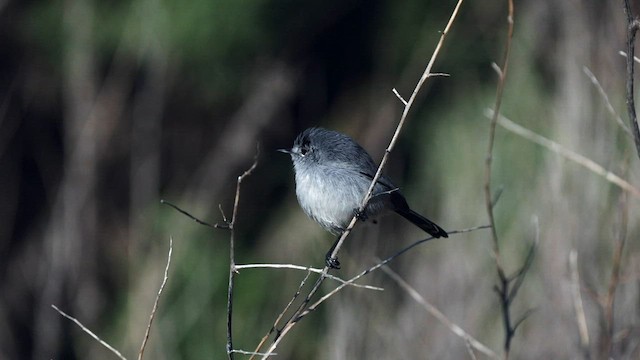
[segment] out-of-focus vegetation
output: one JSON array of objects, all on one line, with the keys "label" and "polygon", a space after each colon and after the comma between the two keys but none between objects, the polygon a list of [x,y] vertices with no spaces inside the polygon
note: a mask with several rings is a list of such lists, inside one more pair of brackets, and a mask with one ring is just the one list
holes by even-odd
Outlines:
[{"label": "out-of-focus vegetation", "polygon": [[[227,0],[9,1],[0,2],[0,249],[0,359],[109,359],[110,353],[49,307],[52,303],[72,315],[130,358],[137,354],[165,264],[169,236],[175,240],[172,266],[145,356],[154,359],[216,359],[225,357],[228,232],[203,227],[158,202],[162,197],[213,223],[222,221],[218,204],[230,215],[237,176],[251,164],[257,144],[261,144],[258,169],[244,183],[237,224],[237,263],[279,262],[321,266],[332,237],[303,215],[296,202],[290,160],[274,149],[290,146],[296,134],[308,126],[324,126],[350,134],[380,160],[403,109],[391,88],[408,97],[423,70],[456,2]],[[633,195],[623,201],[620,189],[582,167],[498,127],[494,156],[493,185],[504,189],[495,211],[504,267],[516,271],[536,233],[534,218],[538,218],[540,238],[535,262],[513,307],[514,315],[536,308],[514,337],[512,357],[520,359],[597,357],[638,358],[640,343],[638,201]],[[597,76],[618,114],[627,122],[624,98],[625,60],[617,51],[624,50],[626,25],[620,1],[516,1],[515,33],[502,113],[512,120],[583,155],[640,187],[639,162],[630,139],[617,123],[582,68],[586,66]],[[506,33],[506,1],[482,2],[465,2],[434,70],[452,76],[431,78],[421,94],[386,171],[401,186],[412,206],[450,231],[487,223],[483,186],[489,120],[482,113],[494,103],[496,75],[490,64],[501,59]],[[276,351],[281,359],[366,359],[467,358],[466,343],[429,315],[386,275],[374,273],[364,281],[385,288],[383,293],[349,288],[302,321]],[[496,278],[488,231],[478,231],[428,243],[391,263],[397,272],[455,323],[500,354],[503,340],[502,320],[493,288]],[[289,270],[244,270],[237,277],[234,318],[235,347],[252,351],[296,289],[305,273]],[[340,255],[344,268],[337,273],[345,278],[424,235],[401,219],[390,215],[374,226],[358,226]],[[607,331],[607,318],[600,303],[609,288],[614,249],[621,233],[626,234],[620,282],[615,293],[612,333]],[[576,250],[589,342],[580,339],[569,262],[569,251]]]}]

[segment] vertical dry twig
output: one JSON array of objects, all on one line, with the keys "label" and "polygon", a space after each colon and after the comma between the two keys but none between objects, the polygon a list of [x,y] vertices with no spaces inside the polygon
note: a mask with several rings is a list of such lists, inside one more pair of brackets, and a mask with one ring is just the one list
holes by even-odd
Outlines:
[{"label": "vertical dry twig", "polygon": [[590,341],[589,337],[588,326],[586,319],[581,293],[580,276],[578,266],[578,255],[576,249],[571,249],[569,256],[569,260],[571,280],[571,290],[578,329],[580,340],[581,349],[586,356],[589,352],[589,345]]},{"label": "vertical dry twig", "polygon": [[626,91],[627,97],[626,101],[629,118],[630,126],[632,130],[638,156],[640,157],[640,130],[638,126],[634,96],[634,63],[635,41],[637,30],[640,29],[640,21],[633,15],[629,0],[624,0],[624,8],[627,19],[627,72]]},{"label": "vertical dry twig", "polygon": [[614,333],[614,308],[615,294],[620,281],[620,271],[623,252],[626,240],[628,217],[629,211],[626,192],[621,192],[618,203],[620,221],[619,226],[617,239],[612,260],[612,265],[610,277],[606,295],[603,300],[602,306],[603,308],[604,321],[606,328],[602,330],[603,337],[601,343],[601,355],[607,358],[612,357],[612,349]]},{"label": "vertical dry twig", "polygon": [[233,360],[233,354],[234,352],[232,340],[232,321],[233,303],[234,277],[236,273],[236,268],[234,251],[235,233],[234,228],[237,217],[238,206],[239,202],[241,185],[244,178],[250,175],[257,166],[258,162],[259,149],[258,149],[251,167],[238,177],[237,182],[232,216],[229,222],[226,218],[224,220],[227,224],[230,232],[229,257],[230,255],[229,272],[227,306],[227,354],[229,359]]},{"label": "vertical dry twig", "polygon": [[[408,114],[420,90],[425,82],[430,76],[432,68],[448,33],[457,15],[463,0],[459,0],[453,11],[427,66],[408,101],[406,101],[395,91],[398,96],[405,106],[401,118],[389,145],[386,150],[375,175],[363,200],[360,209],[360,213],[365,209],[368,202],[372,196],[374,187],[380,176],[391,152],[397,141]],[[330,268],[325,266],[324,270],[302,303],[283,327],[278,336],[271,345],[268,351],[263,357],[264,360],[273,352],[285,334],[304,316],[303,312],[310,301],[311,297],[316,293],[324,280]],[[330,257],[336,257],[343,243],[357,222],[357,216],[354,216],[336,244]]]},{"label": "vertical dry twig", "polygon": [[504,355],[505,359],[509,358],[511,343],[517,328],[532,311],[528,311],[519,319],[514,321],[511,316],[510,307],[519,290],[532,263],[535,248],[537,241],[531,245],[523,265],[520,269],[510,276],[507,275],[501,263],[499,243],[493,210],[495,203],[491,191],[491,168],[496,128],[498,121],[508,67],[514,28],[514,7],[513,0],[508,0],[507,37],[501,67],[494,63],[493,66],[499,77],[497,85],[495,103],[490,125],[488,147],[485,168],[485,180],[484,187],[486,208],[490,224],[493,243],[493,252],[498,278],[498,284],[494,287],[499,299],[505,333],[504,346]]}]

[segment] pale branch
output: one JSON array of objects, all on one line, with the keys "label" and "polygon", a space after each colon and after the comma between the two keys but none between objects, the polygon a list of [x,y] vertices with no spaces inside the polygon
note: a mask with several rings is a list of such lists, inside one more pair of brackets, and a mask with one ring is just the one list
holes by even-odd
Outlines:
[{"label": "pale branch", "polygon": [[589,68],[583,65],[583,71],[590,80],[604,101],[607,110],[616,122],[629,136],[633,137],[633,134],[627,125],[623,121],[616,111],[611,103],[607,94],[598,80],[595,75],[591,72]]},{"label": "pale branch", "polygon": [[[309,271],[315,273],[322,274],[323,269],[302,266],[298,265],[290,264],[281,264],[261,263],[256,264],[248,264],[236,265],[236,270],[247,269],[261,268],[280,269],[292,269],[296,270]],[[350,284],[351,286],[356,287],[372,290],[379,291],[383,291],[383,288],[369,285],[354,284]],[[333,275],[327,274],[326,277],[332,280],[342,283],[346,283],[346,280]]]},{"label": "pale branch", "polygon": [[163,291],[168,280],[168,273],[171,261],[172,252],[173,248],[173,241],[171,237],[170,238],[169,248],[166,266],[164,272],[163,280],[156,296],[152,310],[142,343],[139,352],[138,356],[138,360],[142,360],[144,352],[150,333],[152,323],[155,317],[158,306],[159,300]]},{"label": "pale branch", "polygon": [[119,351],[103,340],[99,338],[99,337],[86,327],[79,321],[75,318],[67,314],[54,305],[50,306],[59,313],[59,314],[75,323],[78,326],[85,332],[118,357],[122,360],[127,360]]},{"label": "pale branch", "polygon": [[581,294],[581,288],[579,271],[578,266],[578,255],[576,249],[571,249],[569,256],[569,264],[571,284],[571,291],[576,320],[580,339],[580,344],[583,352],[588,353],[590,344],[589,333],[584,307]]},{"label": "pale branch", "polygon": [[[257,352],[266,342],[269,337],[275,332],[276,332],[278,324],[283,317],[286,312],[287,312],[294,302],[299,296],[303,287],[308,279],[311,273],[309,270],[306,275],[300,283],[296,291],[290,300],[282,311],[277,317],[273,325],[269,331],[263,337],[257,346],[255,351]],[[255,357],[255,355],[252,355],[249,360],[253,360]]]},{"label": "pale branch", "polygon": [[[606,169],[592,160],[571,150],[524,127],[516,123],[501,115],[498,117],[498,124],[507,130],[547,149],[567,159],[580,165],[594,173],[602,177],[609,182],[617,186],[636,197],[640,198],[640,190],[619,176]],[[485,114],[488,118],[493,114],[493,110],[487,109]]]}]

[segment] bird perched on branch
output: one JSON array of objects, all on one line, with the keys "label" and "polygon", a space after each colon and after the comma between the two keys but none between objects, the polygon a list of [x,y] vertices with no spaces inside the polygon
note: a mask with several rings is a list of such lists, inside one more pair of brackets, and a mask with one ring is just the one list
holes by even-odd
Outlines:
[{"label": "bird perched on branch", "polygon": [[[448,233],[439,226],[410,208],[405,198],[396,186],[386,176],[380,176],[376,183],[371,198],[363,212],[358,211],[365,195],[377,171],[377,167],[369,154],[350,137],[341,133],[321,128],[308,128],[298,135],[291,149],[279,149],[279,151],[290,154],[294,165],[297,199],[305,213],[325,229],[335,235],[342,235],[354,215],[363,221],[389,211],[396,212],[435,238],[448,237]],[[326,255],[326,264],[332,268],[339,268],[340,264],[337,258],[331,257],[338,242],[339,237]]]}]

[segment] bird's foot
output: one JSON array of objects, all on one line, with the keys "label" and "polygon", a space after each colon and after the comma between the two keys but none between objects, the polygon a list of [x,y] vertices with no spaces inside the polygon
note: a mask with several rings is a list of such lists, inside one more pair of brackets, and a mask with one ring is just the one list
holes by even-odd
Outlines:
[{"label": "bird's foot", "polygon": [[332,269],[340,269],[340,262],[339,262],[337,257],[331,257],[331,254],[327,254],[326,259],[325,257],[325,262],[328,267]]},{"label": "bird's foot", "polygon": [[368,220],[368,215],[366,214],[366,210],[360,211],[360,209],[359,208],[355,208],[354,210],[353,208],[353,213],[356,218],[361,221],[364,222]]}]

